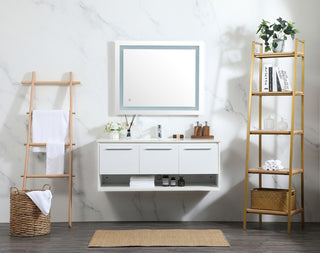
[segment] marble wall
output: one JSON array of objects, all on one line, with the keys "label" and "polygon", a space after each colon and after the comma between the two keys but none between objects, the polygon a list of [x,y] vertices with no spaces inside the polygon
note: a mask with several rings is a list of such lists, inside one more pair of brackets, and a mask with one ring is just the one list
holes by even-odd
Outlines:
[{"label": "marble wall", "polygon": [[[31,71],[36,71],[36,80],[67,80],[69,71],[74,72],[74,78],[82,83],[74,88],[74,108],[76,112],[74,124],[74,140],[76,144],[74,157],[73,216],[73,221],[191,221],[206,220],[237,221],[242,220],[243,211],[246,132],[251,41],[258,39],[255,31],[262,18],[272,20],[280,16],[294,21],[301,32],[298,37],[306,40],[305,159],[305,204],[307,221],[320,221],[319,146],[319,99],[318,78],[320,57],[317,43],[319,26],[318,17],[319,1],[279,0],[262,1],[248,0],[239,1],[235,0],[218,1],[214,0],[111,0],[107,1],[71,0],[67,1],[53,0],[1,0],[0,5],[0,205],[0,222],[9,222],[9,186],[23,187],[21,177],[23,173],[27,127],[27,113],[29,104],[30,88],[19,83],[23,80],[31,80]],[[187,192],[111,193],[97,192],[97,160],[96,139],[103,135],[104,124],[113,117],[110,113],[108,87],[110,59],[106,43],[116,40],[168,40],[176,41],[201,40],[205,45],[204,114],[198,117],[168,116],[155,117],[138,116],[132,131],[134,137],[153,136],[156,124],[162,124],[165,137],[175,133],[184,133],[190,137],[192,125],[198,120],[209,122],[216,139],[222,140],[221,165],[221,190],[216,192]],[[52,211],[52,221],[66,221],[68,197],[67,180],[29,180],[28,188],[36,188],[47,182],[52,183],[54,196]],[[35,93],[35,108],[68,108],[68,90],[62,87],[39,87]],[[288,138],[280,137],[267,142],[264,150],[264,159],[277,158],[288,166]],[[282,116],[289,121],[290,101],[266,100],[265,115],[270,114],[275,110],[274,115],[279,121]],[[30,169],[34,174],[43,170],[45,157],[34,153],[30,159]],[[270,177],[265,181],[270,185],[287,187],[287,177]],[[256,165],[257,144],[253,141],[251,166]],[[299,175],[294,178],[294,187],[299,188]],[[285,218],[270,216],[268,220],[285,220]],[[294,162],[299,166],[298,147]],[[255,177],[250,177],[250,187],[255,185]],[[292,50],[292,42],[288,41],[286,50]],[[290,62],[285,67],[292,73]],[[249,220],[256,220],[258,216],[249,216]],[[253,120],[253,128],[258,125]]]}]

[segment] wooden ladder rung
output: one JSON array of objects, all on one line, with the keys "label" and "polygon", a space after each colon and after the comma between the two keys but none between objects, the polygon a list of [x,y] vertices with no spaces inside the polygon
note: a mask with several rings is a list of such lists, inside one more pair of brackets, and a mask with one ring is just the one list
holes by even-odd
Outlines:
[{"label": "wooden ladder rung", "polygon": [[[46,146],[46,143],[29,143],[29,146]],[[65,146],[70,146],[70,143],[65,143]],[[72,143],[72,145],[77,145],[74,143]],[[27,144],[28,143],[23,144],[26,146]]]},{"label": "wooden ladder rung", "polygon": [[[70,85],[70,82],[66,81],[35,81],[34,84],[37,85]],[[32,84],[32,81],[23,81],[20,83],[25,84]],[[80,84],[80,82],[78,81],[72,81],[72,85]]]},{"label": "wooden ladder rung", "polygon": [[[59,174],[55,175],[26,175],[26,178],[68,178],[70,177],[69,174]],[[21,175],[21,177],[24,177],[24,175]],[[72,175],[72,177],[75,177],[75,175]]]},{"label": "wooden ladder rung", "polygon": [[[71,113],[74,115],[77,113],[73,112]],[[28,112],[26,112],[26,114],[31,114]],[[31,113],[32,115],[32,112]]]}]

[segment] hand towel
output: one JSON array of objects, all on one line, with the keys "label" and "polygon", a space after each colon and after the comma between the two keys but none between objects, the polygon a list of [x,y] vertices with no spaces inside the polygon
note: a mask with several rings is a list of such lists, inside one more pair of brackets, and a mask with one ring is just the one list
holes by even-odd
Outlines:
[{"label": "hand towel", "polygon": [[34,203],[41,211],[46,217],[48,215],[50,211],[51,205],[52,194],[50,190],[47,190],[43,191],[31,191],[26,193]]},{"label": "hand towel", "polygon": [[[68,132],[69,116],[69,112],[64,110],[33,110],[32,134],[33,142],[38,143],[45,143],[48,145],[45,147],[34,147],[33,150],[35,152],[47,152],[47,161],[46,174],[63,174],[63,165],[65,142],[66,136]],[[58,160],[57,162],[53,162],[54,158]],[[57,167],[55,166],[60,165]]]},{"label": "hand towel", "polygon": [[48,142],[46,146],[46,174],[49,175],[60,174],[64,174],[64,155],[65,147],[64,143],[54,143]]},{"label": "hand towel", "polygon": [[151,188],[155,187],[155,180],[154,176],[131,176],[130,179],[130,187],[143,188]]}]

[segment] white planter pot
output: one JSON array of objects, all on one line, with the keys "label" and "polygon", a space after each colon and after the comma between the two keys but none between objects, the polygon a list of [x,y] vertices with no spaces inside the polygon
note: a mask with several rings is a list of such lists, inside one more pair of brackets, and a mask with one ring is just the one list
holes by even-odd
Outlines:
[{"label": "white planter pot", "polygon": [[111,133],[110,131],[110,136],[112,140],[119,140],[120,136],[120,133],[117,131],[112,131]]},{"label": "white planter pot", "polygon": [[272,50],[274,53],[283,52],[284,48],[284,40],[282,39],[274,39],[272,43]]}]

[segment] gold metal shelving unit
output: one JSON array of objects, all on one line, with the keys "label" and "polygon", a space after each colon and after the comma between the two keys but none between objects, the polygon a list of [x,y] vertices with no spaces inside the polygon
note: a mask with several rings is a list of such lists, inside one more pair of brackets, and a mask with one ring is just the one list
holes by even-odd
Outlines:
[{"label": "gold metal shelving unit", "polygon": [[[252,42],[251,70],[248,112],[247,140],[246,147],[246,161],[245,184],[244,212],[243,227],[244,231],[246,229],[247,213],[252,213],[259,214],[259,222],[262,223],[262,214],[287,216],[288,218],[287,230],[289,235],[291,230],[291,216],[301,213],[301,219],[302,227],[304,224],[304,70],[305,44],[303,40],[295,39],[295,52],[269,53],[263,53],[262,43]],[[259,188],[262,188],[262,175],[284,175],[288,176],[288,192],[291,192],[292,188],[292,175],[300,175],[301,179],[301,208],[296,208],[295,210],[291,210],[291,200],[289,193],[287,198],[288,207],[288,211],[277,211],[256,209],[248,208],[248,180],[249,174],[257,174],[259,177]],[[294,58],[294,71],[292,91],[272,92],[262,92],[262,69],[263,59],[272,58],[284,58],[289,57]],[[265,96],[292,96],[291,121],[291,126],[289,131],[268,131],[262,130],[262,98]],[[262,169],[262,135],[290,135],[290,147],[289,168],[279,171],[266,171]],[[258,135],[259,141],[259,164],[257,168],[249,168],[249,153],[250,139],[251,135]],[[259,100],[259,130],[251,130],[250,126],[251,122],[252,96],[257,96]],[[294,136],[296,135],[300,135],[301,141],[301,168],[293,168],[293,152]],[[295,100],[296,96],[301,96],[301,129],[295,130],[294,128],[295,110]],[[255,59],[259,59],[259,92],[253,92],[253,81],[254,63]],[[301,58],[301,91],[296,91],[297,75],[297,68],[298,58]],[[254,53],[257,46],[259,49],[259,53]]]}]

